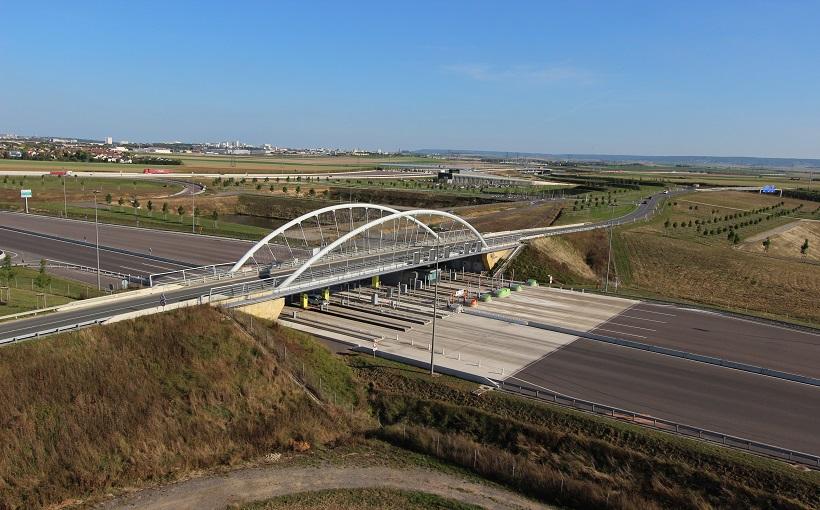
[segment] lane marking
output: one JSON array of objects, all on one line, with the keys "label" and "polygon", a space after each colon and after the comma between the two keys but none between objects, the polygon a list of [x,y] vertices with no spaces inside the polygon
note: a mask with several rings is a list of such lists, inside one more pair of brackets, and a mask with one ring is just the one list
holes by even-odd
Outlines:
[{"label": "lane marking", "polygon": [[648,331],[657,331],[657,330],[649,328],[635,326],[624,324],[612,322],[610,322],[607,324],[638,329]]},{"label": "lane marking", "polygon": [[634,319],[639,320],[664,324],[668,323],[668,321],[664,321],[633,316],[621,314],[620,317],[630,318]]},{"label": "lane marking", "polygon": [[675,317],[678,315],[668,313],[652,311],[651,310],[647,310],[636,308],[632,308],[633,311],[639,312],[652,313],[656,314],[670,316]]},{"label": "lane marking", "polygon": [[597,328],[598,331],[603,331],[613,333],[630,336],[641,338],[647,338],[646,336],[628,333],[618,331],[614,330],[605,329],[601,328]]}]

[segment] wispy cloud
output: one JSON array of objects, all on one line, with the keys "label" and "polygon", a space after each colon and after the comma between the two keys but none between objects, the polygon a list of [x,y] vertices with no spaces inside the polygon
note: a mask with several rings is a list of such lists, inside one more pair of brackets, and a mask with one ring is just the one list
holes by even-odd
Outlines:
[{"label": "wispy cloud", "polygon": [[568,81],[581,82],[591,82],[593,77],[591,73],[582,69],[566,66],[524,66],[498,67],[485,64],[455,64],[443,66],[444,71],[472,79],[477,81],[492,82],[548,83]]}]

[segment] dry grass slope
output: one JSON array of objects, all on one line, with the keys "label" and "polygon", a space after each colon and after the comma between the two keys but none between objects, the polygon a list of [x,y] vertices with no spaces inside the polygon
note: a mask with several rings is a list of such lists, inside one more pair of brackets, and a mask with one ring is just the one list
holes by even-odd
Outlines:
[{"label": "dry grass slope", "polygon": [[[0,508],[38,508],[74,498],[86,498],[118,486],[148,484],[170,479],[191,471],[232,464],[291,447],[297,441],[319,444],[338,440],[350,432],[349,422],[314,404],[288,376],[265,346],[244,332],[231,318],[210,307],[171,312],[0,349]],[[279,329],[271,331],[274,340],[288,333]]]}]

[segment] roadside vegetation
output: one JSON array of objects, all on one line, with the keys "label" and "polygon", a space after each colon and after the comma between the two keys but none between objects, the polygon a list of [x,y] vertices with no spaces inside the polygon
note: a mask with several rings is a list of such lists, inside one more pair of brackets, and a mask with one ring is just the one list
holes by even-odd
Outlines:
[{"label": "roadside vegetation", "polygon": [[308,492],[282,496],[259,502],[233,507],[239,510],[275,510],[279,509],[300,510],[347,509],[356,510],[390,510],[398,508],[412,510],[479,510],[480,507],[416,490],[404,490],[379,488],[377,489],[342,489]]},{"label": "roadside vegetation", "polygon": [[4,258],[0,263],[0,321],[6,316],[28,311],[60,305],[75,301],[98,296],[104,294],[91,285],[55,276],[49,273],[47,269],[41,267],[37,269],[12,265],[10,258]]},{"label": "roadside vegetation", "polygon": [[[820,243],[816,242],[814,222],[795,223],[802,219],[820,219],[820,203],[751,193],[723,192],[695,193],[670,199],[658,215],[649,221],[614,228],[609,290],[630,296],[656,298],[704,305],[716,308],[816,326],[820,323],[820,311],[815,302],[820,292],[820,265],[816,264]],[[546,282],[551,274],[556,284],[594,289],[603,287],[608,257],[608,231],[601,230],[532,242],[511,264],[516,274]],[[792,235],[782,233],[799,226]]]},{"label": "roadside vegetation", "polygon": [[[809,509],[820,505],[818,473],[800,471],[785,464],[494,391],[476,394],[477,384],[442,376],[431,379],[425,371],[365,355],[334,355],[311,337],[244,314],[207,307],[194,307],[1,348],[0,352],[0,507],[67,506],[92,503],[129,487],[147,487],[198,474],[245,465],[306,465],[321,469],[323,465],[402,466],[445,471],[468,479],[500,484],[538,500],[568,508],[696,508],[721,507]],[[330,491],[276,499],[247,506],[251,508],[276,508],[297,500],[306,507],[383,508],[390,506],[453,507],[449,501],[421,493],[375,489]]]}]

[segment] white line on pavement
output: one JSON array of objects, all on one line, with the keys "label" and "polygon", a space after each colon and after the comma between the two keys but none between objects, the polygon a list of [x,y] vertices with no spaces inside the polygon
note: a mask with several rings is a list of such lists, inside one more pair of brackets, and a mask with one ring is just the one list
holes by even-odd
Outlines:
[{"label": "white line on pavement", "polygon": [[647,338],[646,336],[628,333],[618,331],[614,330],[605,329],[601,328],[597,328],[597,331],[603,331],[613,333],[630,336],[641,338]]},{"label": "white line on pavement", "polygon": [[643,330],[648,331],[657,331],[654,329],[648,328],[635,326],[624,324],[612,322],[610,322],[607,324],[620,326],[622,327],[626,327]]}]

